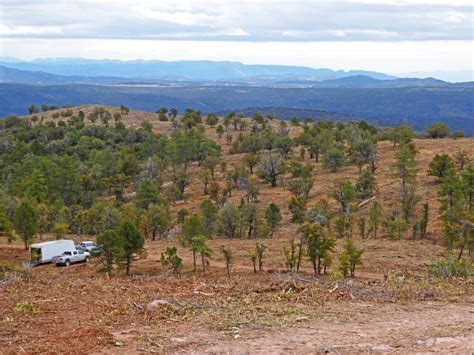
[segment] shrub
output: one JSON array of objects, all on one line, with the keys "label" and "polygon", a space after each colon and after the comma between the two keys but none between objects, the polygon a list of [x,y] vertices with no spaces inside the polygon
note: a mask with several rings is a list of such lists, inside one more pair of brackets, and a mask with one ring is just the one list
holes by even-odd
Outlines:
[{"label": "shrub", "polygon": [[176,247],[167,247],[166,251],[161,253],[161,258],[160,258],[162,266],[165,267],[170,267],[177,274],[179,274],[181,270],[182,266],[182,258],[181,258],[177,255],[177,251]]},{"label": "shrub", "polygon": [[448,279],[455,277],[466,278],[474,276],[474,268],[473,264],[466,260],[456,260],[454,257],[450,256],[444,259],[434,262],[428,266],[429,274],[439,278]]}]

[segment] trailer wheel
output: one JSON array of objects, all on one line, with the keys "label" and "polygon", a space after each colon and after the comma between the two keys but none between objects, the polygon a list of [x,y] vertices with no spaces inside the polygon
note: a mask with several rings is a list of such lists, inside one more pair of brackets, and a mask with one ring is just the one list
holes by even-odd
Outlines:
[{"label": "trailer wheel", "polygon": [[68,258],[65,262],[65,266],[68,267],[66,266],[70,266],[70,261]]}]

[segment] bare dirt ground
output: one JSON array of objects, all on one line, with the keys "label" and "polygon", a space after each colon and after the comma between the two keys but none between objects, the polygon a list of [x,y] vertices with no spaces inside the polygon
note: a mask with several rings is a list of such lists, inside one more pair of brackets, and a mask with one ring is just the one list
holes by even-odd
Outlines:
[{"label": "bare dirt ground", "polygon": [[[358,277],[337,282],[325,277],[313,277],[308,266],[298,275],[288,274],[269,257],[265,272],[254,274],[250,265],[243,261],[235,264],[230,279],[226,276],[222,261],[217,255],[206,275],[190,273],[190,257],[185,258],[185,271],[180,278],[162,269],[157,259],[157,251],[164,248],[165,242],[148,243],[148,258],[137,263],[131,277],[118,275],[109,279],[97,272],[97,261],[64,268],[47,265],[35,268],[21,277],[10,275],[0,286],[0,302],[2,309],[0,328],[0,346],[7,352],[56,352],[72,349],[76,352],[138,353],[143,352],[224,352],[228,353],[255,352],[271,353],[294,352],[424,352],[429,351],[469,353],[474,349],[474,290],[472,282],[459,280],[449,282],[393,272],[386,280],[380,273],[361,269]],[[20,265],[27,255],[20,246],[1,245],[0,258]],[[154,299],[169,302],[152,310],[147,308]],[[232,246],[243,248],[242,244]]]}]

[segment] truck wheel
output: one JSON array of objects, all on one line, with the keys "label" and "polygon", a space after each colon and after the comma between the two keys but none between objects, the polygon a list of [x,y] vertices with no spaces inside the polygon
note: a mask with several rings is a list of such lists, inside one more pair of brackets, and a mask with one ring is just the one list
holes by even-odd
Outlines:
[{"label": "truck wheel", "polygon": [[66,266],[70,266],[70,261],[68,258],[65,262],[65,266],[68,267]]},{"label": "truck wheel", "polygon": [[89,263],[90,259],[89,257],[86,257],[85,260],[86,263]]}]

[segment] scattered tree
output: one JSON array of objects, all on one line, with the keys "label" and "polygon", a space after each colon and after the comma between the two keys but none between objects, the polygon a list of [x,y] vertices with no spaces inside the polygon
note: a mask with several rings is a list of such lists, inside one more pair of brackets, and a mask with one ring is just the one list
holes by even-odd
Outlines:
[{"label": "scattered tree", "polygon": [[39,224],[38,214],[33,204],[27,200],[23,200],[15,209],[13,222],[14,228],[16,232],[21,238],[24,244],[25,249],[26,251],[31,243],[32,243],[34,235],[37,233]]}]

